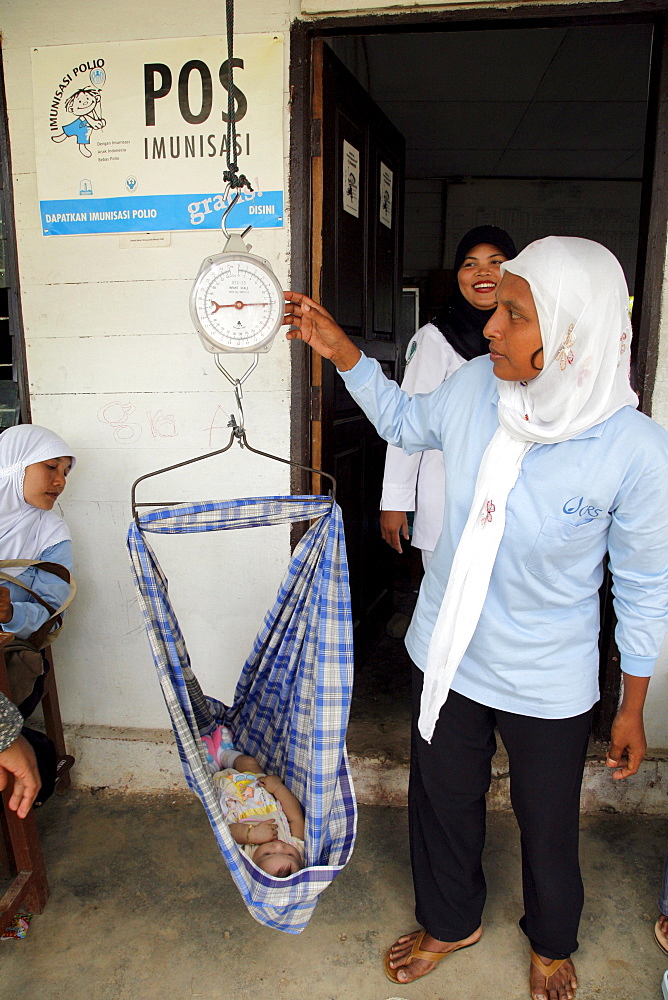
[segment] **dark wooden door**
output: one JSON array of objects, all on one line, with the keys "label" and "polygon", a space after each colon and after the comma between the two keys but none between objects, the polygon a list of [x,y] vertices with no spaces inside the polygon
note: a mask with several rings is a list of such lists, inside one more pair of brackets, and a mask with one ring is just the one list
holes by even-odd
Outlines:
[{"label": "dark wooden door", "polygon": [[[315,40],[313,57],[312,134],[312,292],[367,355],[377,358],[388,376],[397,376],[398,356],[397,316],[400,303],[405,143],[403,137],[323,41]],[[377,617],[391,614],[391,551],[380,538],[379,507],[386,446],[350,398],[331,364],[315,362],[312,374],[312,452],[315,466],[332,472],[338,483],[337,497],[343,512],[350,570],[354,620],[361,632]]]}]

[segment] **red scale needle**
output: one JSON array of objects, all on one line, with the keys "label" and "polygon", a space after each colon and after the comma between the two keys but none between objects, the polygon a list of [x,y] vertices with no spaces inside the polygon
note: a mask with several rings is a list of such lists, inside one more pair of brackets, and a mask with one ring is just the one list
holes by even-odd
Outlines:
[{"label": "red scale needle", "polygon": [[220,304],[212,300],[211,304],[214,308],[214,313],[223,308],[235,308],[239,310],[243,309],[246,306],[266,306],[270,304],[265,302],[261,303],[244,303],[243,301],[239,300],[233,303]]}]

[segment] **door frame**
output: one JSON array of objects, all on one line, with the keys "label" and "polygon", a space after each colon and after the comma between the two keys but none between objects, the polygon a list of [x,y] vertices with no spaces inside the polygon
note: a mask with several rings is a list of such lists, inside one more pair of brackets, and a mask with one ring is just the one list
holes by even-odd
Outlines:
[{"label": "door frame", "polygon": [[8,293],[8,314],[6,318],[12,342],[12,380],[18,387],[21,422],[31,422],[31,406],[20,290],[20,276],[17,251],[10,141],[8,127],[8,117],[4,81],[4,67],[2,47],[0,43],[0,200],[1,208],[0,215],[5,235],[4,242],[6,282]]},{"label": "door frame", "polygon": [[[398,29],[430,31],[474,30],[593,26],[630,23],[652,23],[655,33],[652,47],[637,260],[637,287],[634,302],[635,380],[642,412],[651,416],[658,361],[663,279],[667,261],[668,207],[668,14],[665,0],[598,0],[588,3],[534,4],[509,9],[485,5],[473,8],[423,12],[329,16],[312,21],[298,20],[292,24],[290,43],[290,205],[298,208],[291,212],[291,287],[312,293],[316,273],[311,260],[311,231],[321,220],[311,218],[311,159],[319,144],[317,109],[311,109],[312,77],[311,55],[313,39],[345,34],[396,33]],[[311,421],[317,415],[318,399],[311,395],[311,358],[298,341],[291,344],[292,379],[291,446],[294,460],[312,466]],[[620,675],[619,654],[614,639],[614,618],[608,594],[602,609],[601,639],[602,684],[594,734],[606,740],[618,704]]]},{"label": "door frame", "polygon": [[[299,207],[291,212],[291,286],[310,293],[314,290],[311,256],[311,151],[319,144],[318,121],[311,108],[311,48],[313,38],[349,34],[396,32],[399,28],[418,30],[498,30],[537,27],[589,26],[643,22],[654,24],[657,45],[653,45],[637,267],[639,293],[635,299],[637,380],[641,411],[650,416],[657,369],[663,276],[666,264],[666,233],[668,225],[668,17],[665,0],[598,0],[594,3],[534,4],[509,9],[486,5],[471,9],[387,14],[346,15],[294,21],[290,35],[290,205]],[[291,458],[303,464],[312,464],[310,429],[312,409],[318,407],[318,400],[310,397],[310,358],[297,341],[291,345],[292,378],[291,393]],[[296,480],[293,487],[307,485],[301,480]]]}]

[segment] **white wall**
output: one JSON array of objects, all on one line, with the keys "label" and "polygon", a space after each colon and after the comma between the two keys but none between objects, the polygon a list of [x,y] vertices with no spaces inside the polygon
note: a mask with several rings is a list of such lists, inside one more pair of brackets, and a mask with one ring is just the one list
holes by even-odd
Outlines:
[{"label": "white wall", "polygon": [[[207,0],[188,6],[174,0],[104,3],[100,0],[20,3],[2,0],[0,14],[11,145],[19,261],[33,420],[60,432],[79,458],[61,507],[73,531],[79,592],[57,651],[61,705],[65,722],[130,727],[164,727],[168,724],[136,600],[124,539],[130,519],[130,485],[140,474],[221,446],[227,441],[226,419],[235,409],[233,393],[192,330],[188,309],[189,290],[203,258],[222,249],[222,235],[215,232],[173,232],[169,247],[121,249],[119,236],[45,237],[41,235],[35,167],[31,89],[31,48],[40,46],[140,38],[225,35],[224,4]],[[273,596],[290,554],[287,528],[256,532],[220,533],[183,539],[155,538],[172,586],[173,598],[202,683],[209,693],[229,698],[253,637]],[[287,467],[251,456],[235,447],[231,454],[150,483],[142,496],[159,500],[203,499],[290,492]],[[244,397],[249,442],[269,452],[289,456],[289,351],[281,336],[246,385]],[[285,76],[287,82],[289,50],[289,4],[282,0],[254,0],[253,4],[236,3],[237,33],[285,31]],[[253,251],[270,260],[284,287],[288,284],[289,228],[253,232]],[[111,421],[122,418],[125,403],[136,407],[127,419],[135,425],[130,442],[123,442]],[[176,437],[153,436],[158,412],[174,416]],[[285,147],[287,151],[287,84],[279,100],[284,110]],[[229,368],[243,372],[243,358],[233,358]]]}]

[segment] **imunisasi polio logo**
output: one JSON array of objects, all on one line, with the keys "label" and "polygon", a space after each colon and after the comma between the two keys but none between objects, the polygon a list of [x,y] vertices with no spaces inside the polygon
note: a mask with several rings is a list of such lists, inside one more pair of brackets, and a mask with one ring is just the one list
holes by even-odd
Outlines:
[{"label": "imunisasi polio logo", "polygon": [[[70,138],[76,139],[77,148],[84,157],[90,158],[92,154],[90,150],[90,138],[93,131],[105,129],[106,121],[101,115],[102,89],[106,79],[103,58],[90,62],[82,63],[65,75],[55,92],[50,106],[49,117],[52,141],[60,143]],[[87,85],[80,86],[85,80]]]}]

